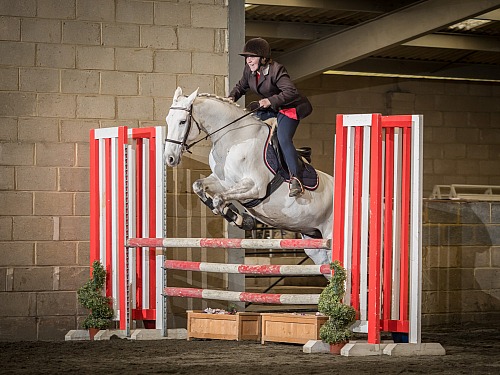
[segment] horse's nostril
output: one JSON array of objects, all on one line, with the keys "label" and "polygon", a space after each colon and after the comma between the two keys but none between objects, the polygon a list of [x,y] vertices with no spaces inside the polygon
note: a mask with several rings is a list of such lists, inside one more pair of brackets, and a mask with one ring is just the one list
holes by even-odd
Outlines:
[{"label": "horse's nostril", "polygon": [[169,155],[168,160],[168,161],[171,166],[174,162],[174,157],[170,156]]}]

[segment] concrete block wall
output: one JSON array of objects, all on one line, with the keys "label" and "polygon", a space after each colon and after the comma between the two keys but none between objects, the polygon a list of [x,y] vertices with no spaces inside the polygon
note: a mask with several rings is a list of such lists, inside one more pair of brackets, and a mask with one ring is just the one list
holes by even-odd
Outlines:
[{"label": "concrete block wall", "polygon": [[340,114],[369,113],[380,113],[384,115],[401,114],[422,114],[424,118],[424,155],[423,178],[424,197],[429,197],[435,184],[477,184],[500,185],[500,174],[497,169],[500,159],[500,133],[498,129],[500,122],[500,85],[487,82],[432,81],[375,77],[356,77],[332,75],[324,75],[298,83],[300,90],[310,98],[314,108],[313,113],[301,122],[295,137],[296,146],[311,146],[313,150],[313,164],[327,173],[333,173],[333,142],[335,131],[335,115]]},{"label": "concrete block wall", "polygon": [[423,288],[422,303],[423,325],[431,325],[445,323],[460,323],[470,321],[486,321],[500,318],[500,202],[455,201],[425,200],[423,216]]},{"label": "concrete block wall", "polygon": [[[183,0],[175,1],[153,0],[0,0],[0,340],[63,339],[68,330],[77,328],[85,312],[77,304],[76,291],[89,276],[89,129],[124,125],[135,127],[163,125],[175,88],[179,85],[188,93],[199,87],[200,91],[224,95],[227,75],[227,3],[221,0]],[[172,233],[187,236],[200,233],[206,228],[210,235],[221,236],[222,223],[212,215],[192,214],[201,207],[187,207],[180,203],[172,208],[177,216],[184,209],[187,214],[169,220]],[[191,170],[180,168],[178,175],[191,175]],[[200,159],[207,150],[200,148],[196,154]],[[189,215],[198,218],[190,221]]]}]

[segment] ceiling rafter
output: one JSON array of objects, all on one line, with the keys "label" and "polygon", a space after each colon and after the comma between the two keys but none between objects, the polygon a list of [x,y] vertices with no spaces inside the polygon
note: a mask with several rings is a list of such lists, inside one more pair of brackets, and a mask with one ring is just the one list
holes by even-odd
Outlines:
[{"label": "ceiling rafter", "polygon": [[431,34],[430,34],[402,44],[408,46],[454,49],[462,49],[493,52],[500,52],[500,39],[492,37],[466,36],[464,35]]},{"label": "ceiling rafter", "polygon": [[380,13],[388,10],[386,6],[377,1],[367,0],[283,0],[279,1],[275,0],[248,0],[246,4],[256,5],[275,6],[297,7],[312,8],[331,9],[351,11],[358,11]]},{"label": "ceiling rafter", "polygon": [[395,60],[384,58],[377,58],[371,57],[348,64],[337,70],[345,72],[347,74],[354,72],[377,74],[420,76],[442,78],[481,80],[493,80],[497,82],[500,75],[500,67],[495,65],[473,65],[464,63],[444,64],[439,62],[421,61]]},{"label": "ceiling rafter", "polygon": [[453,1],[427,0],[385,15],[374,20],[342,31],[280,56],[280,62],[286,65],[291,75],[297,80],[303,79],[321,73],[326,70],[339,67],[358,60],[388,48],[409,42],[459,21],[494,10],[500,6],[500,1],[490,0],[457,0]]},{"label": "ceiling rafter", "polygon": [[246,21],[246,37],[252,37],[275,38],[281,38],[303,40],[315,40],[345,29],[345,26],[311,24],[291,22],[252,21]]},{"label": "ceiling rafter", "polygon": [[[344,26],[340,26],[324,25],[287,22],[251,21],[246,21],[246,37],[278,38],[313,41],[326,37],[348,28]],[[489,37],[443,34],[429,34],[402,44],[407,46],[456,49],[463,49],[483,51],[500,52],[500,38]]]}]

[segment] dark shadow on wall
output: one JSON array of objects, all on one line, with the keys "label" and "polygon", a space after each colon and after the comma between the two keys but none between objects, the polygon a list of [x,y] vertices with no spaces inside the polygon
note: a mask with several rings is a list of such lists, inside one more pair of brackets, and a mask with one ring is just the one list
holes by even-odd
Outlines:
[{"label": "dark shadow on wall", "polygon": [[434,325],[446,323],[457,323],[473,321],[484,321],[488,319],[500,317],[500,202],[433,200],[424,199],[423,222],[423,283],[422,306],[422,325]]}]

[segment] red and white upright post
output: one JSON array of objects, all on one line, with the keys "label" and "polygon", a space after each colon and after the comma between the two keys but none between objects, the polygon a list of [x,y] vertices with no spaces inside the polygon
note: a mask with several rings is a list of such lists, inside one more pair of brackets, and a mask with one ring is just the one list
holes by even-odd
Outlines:
[{"label": "red and white upright post", "polygon": [[[155,329],[163,329],[164,307],[162,294],[163,278],[162,268],[163,254],[145,247],[125,251],[126,239],[137,237],[164,237],[165,200],[164,193],[164,165],[162,161],[162,154],[165,136],[165,127],[138,128],[117,127],[91,130],[90,138],[90,263],[99,259],[109,273],[106,282],[106,295],[112,298],[117,320],[120,322],[120,329],[125,330],[129,319],[155,321]],[[128,260],[130,280],[126,280],[125,266]],[[127,306],[126,292],[130,293],[131,306]]]},{"label": "red and white upright post", "polygon": [[348,272],[345,301],[355,307],[359,314],[356,331],[368,333],[368,343],[380,343],[380,331],[409,333],[409,343],[420,343],[421,301],[422,167],[422,127],[423,117],[419,115],[382,116],[378,113],[357,115],[338,115],[336,130],[333,258],[341,261]]}]

